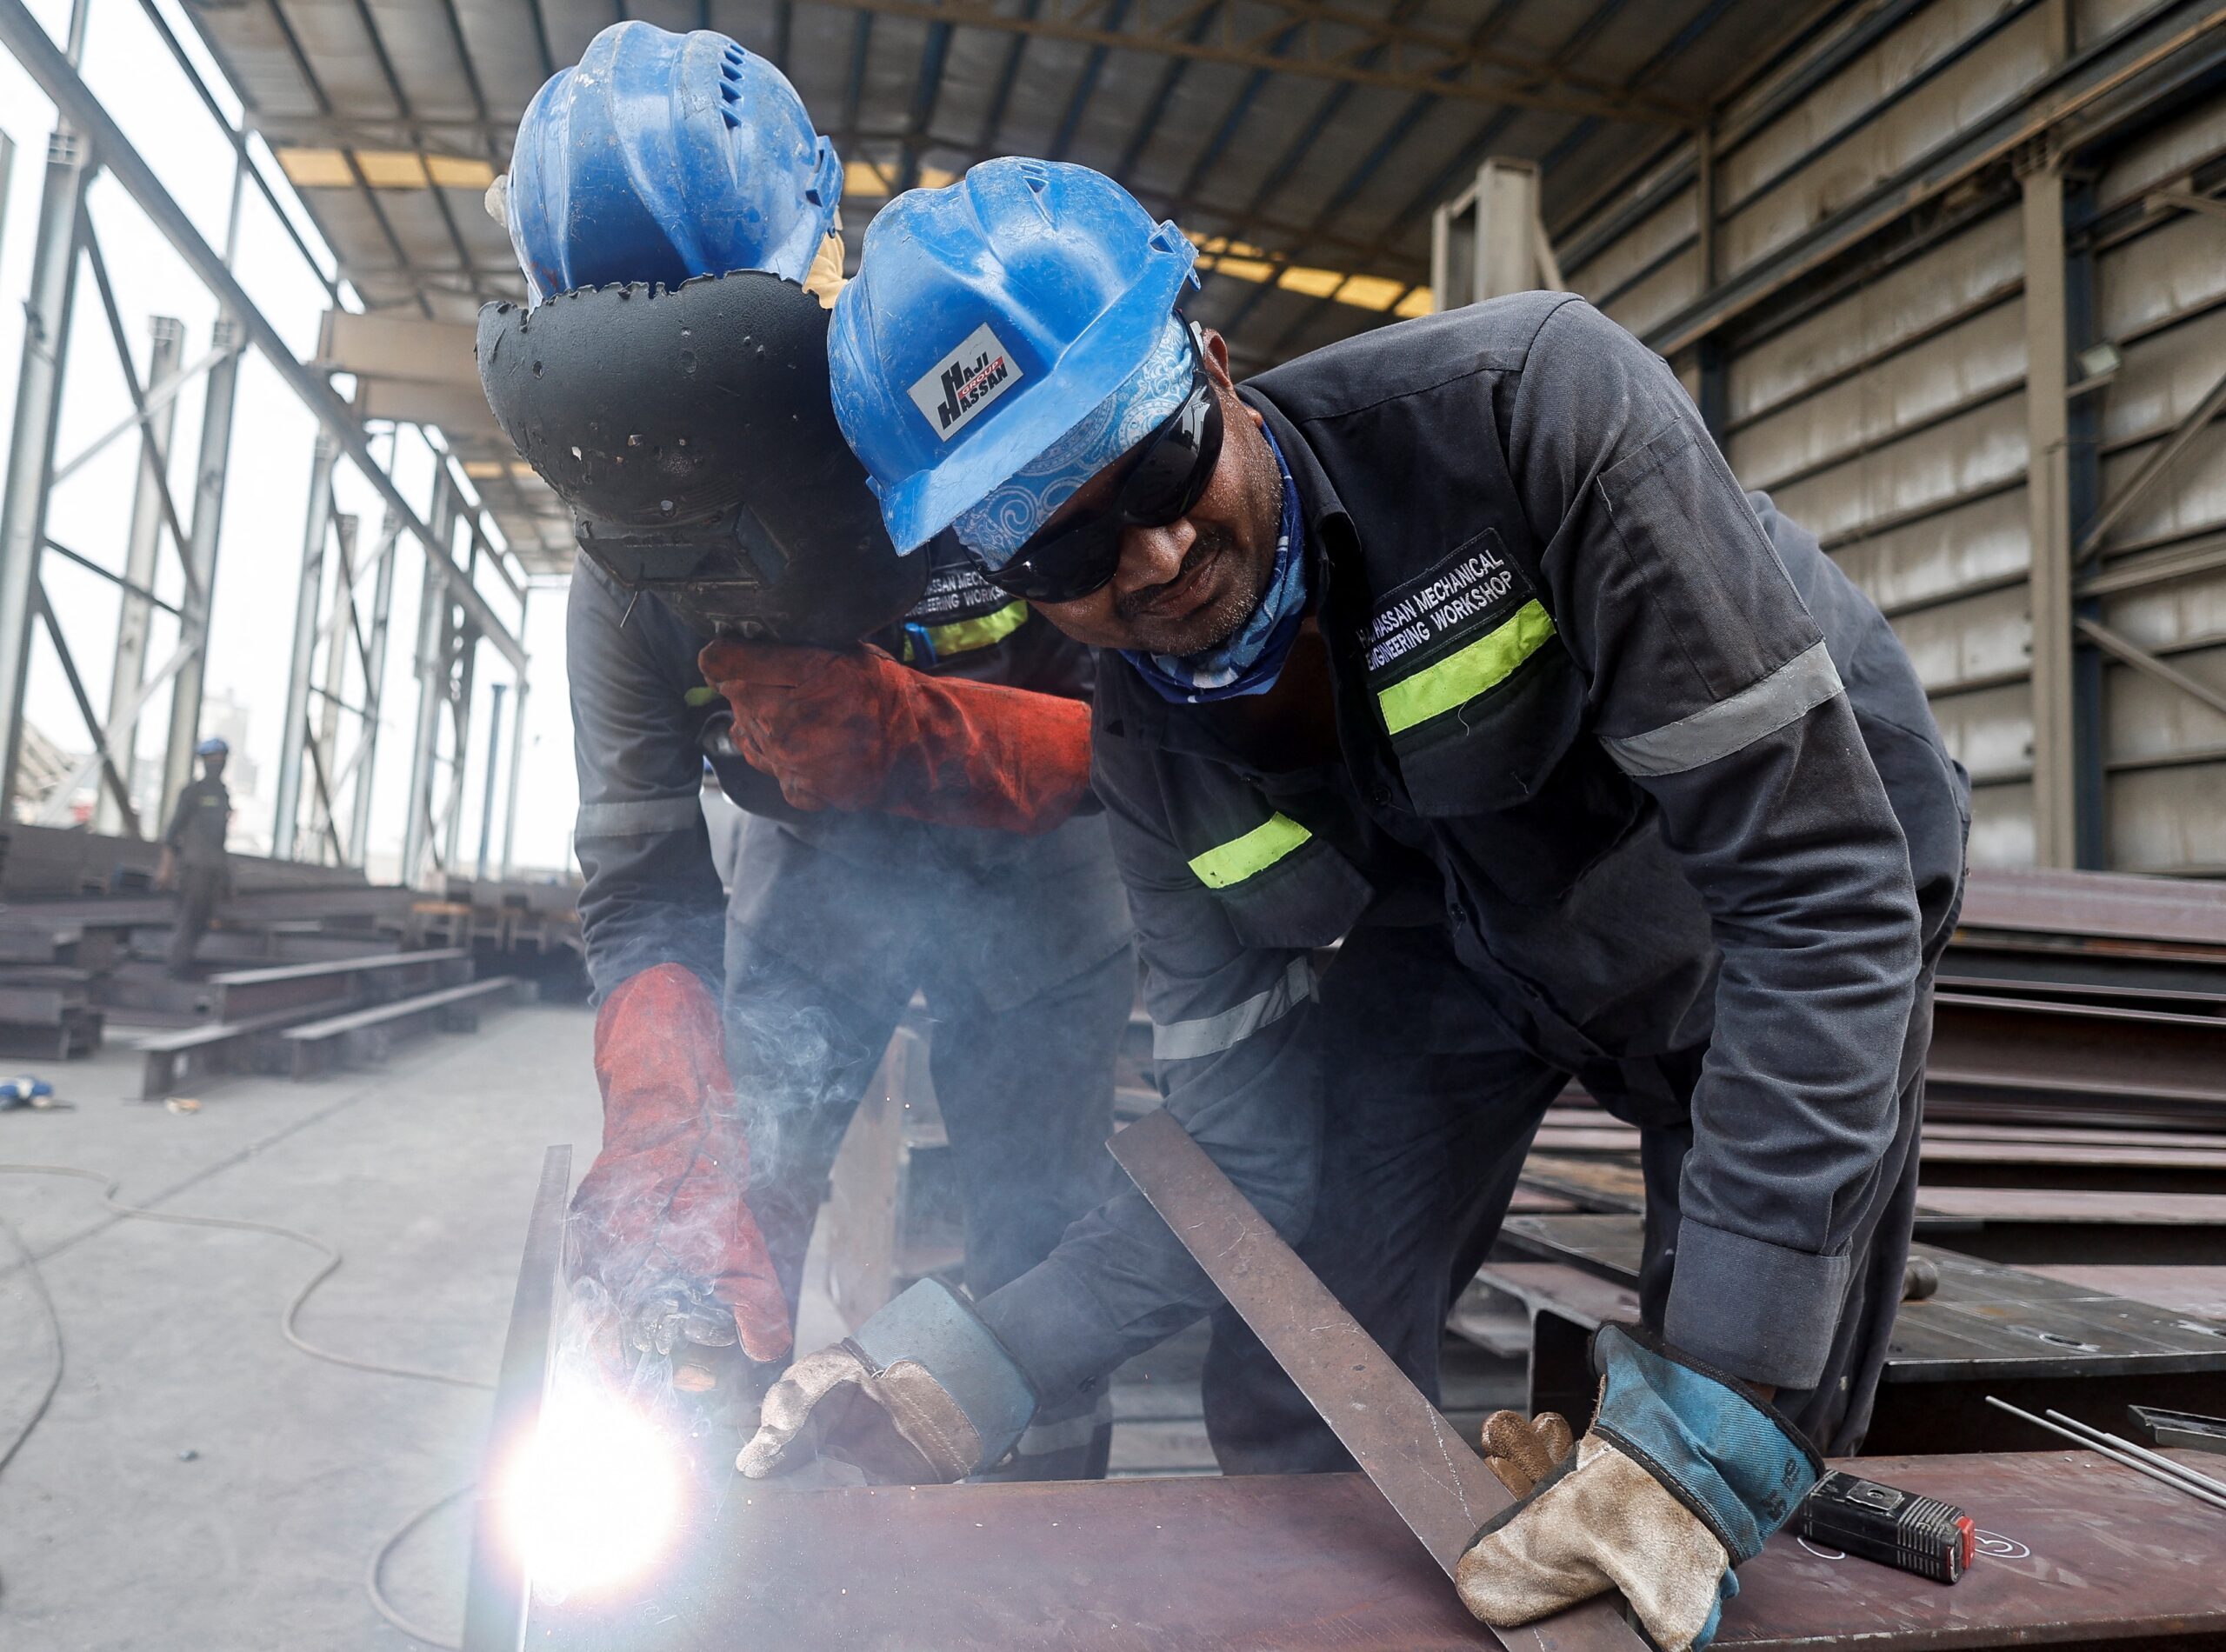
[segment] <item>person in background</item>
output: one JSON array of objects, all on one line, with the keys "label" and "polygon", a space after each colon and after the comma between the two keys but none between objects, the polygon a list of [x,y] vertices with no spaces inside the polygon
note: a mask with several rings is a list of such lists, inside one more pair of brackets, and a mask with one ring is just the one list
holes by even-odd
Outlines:
[{"label": "person in background", "polygon": [[228,742],[213,736],[196,747],[203,774],[183,789],[164,836],[156,887],[177,894],[177,913],[167,963],[172,976],[188,976],[199,940],[207,929],[217,901],[228,892],[229,878],[225,846],[231,803],[223,778],[229,754]]}]

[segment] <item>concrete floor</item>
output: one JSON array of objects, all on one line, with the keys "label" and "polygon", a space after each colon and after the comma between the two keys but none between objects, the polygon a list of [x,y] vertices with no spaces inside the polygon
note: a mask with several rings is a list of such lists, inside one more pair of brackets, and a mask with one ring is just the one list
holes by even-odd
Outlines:
[{"label": "concrete floor", "polygon": [[[63,1328],[66,1373],[49,1414],[0,1481],[0,1647],[85,1652],[114,1649],[370,1649],[415,1645],[374,1614],[362,1582],[373,1550],[414,1511],[472,1478],[488,1414],[486,1393],[345,1369],[307,1357],[281,1339],[280,1313],[322,1259],[279,1236],[121,1221],[102,1209],[97,1183],[0,1173],[0,1207],[39,1259]],[[437,1036],[403,1047],[386,1068],[303,1085],[258,1077],[213,1081],[197,1114],[128,1101],[137,1064],[118,1042],[91,1062],[30,1066],[55,1081],[76,1111],[0,1113],[0,1163],[48,1162],[123,1176],[122,1202],[296,1226],[341,1249],[346,1262],[317,1292],[299,1322],[307,1340],[342,1353],[488,1380],[495,1372],[543,1146],[569,1141],[583,1170],[599,1141],[600,1111],[589,1060],[593,1017],[585,1009],[532,1006],[490,1012],[477,1037]],[[28,1415],[51,1369],[52,1345],[18,1252],[0,1237],[0,1450]],[[466,1514],[457,1505],[427,1523],[398,1549],[386,1578],[390,1598],[417,1622],[446,1628],[459,1618]]]}]

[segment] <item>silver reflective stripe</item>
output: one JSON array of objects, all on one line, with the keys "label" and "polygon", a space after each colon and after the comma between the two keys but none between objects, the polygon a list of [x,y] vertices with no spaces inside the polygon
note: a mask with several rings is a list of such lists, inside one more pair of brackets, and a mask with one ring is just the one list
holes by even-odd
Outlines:
[{"label": "silver reflective stripe", "polygon": [[1191,1059],[1225,1051],[1277,1020],[1313,996],[1313,982],[1310,961],[1303,956],[1294,958],[1283,976],[1268,989],[1214,1016],[1154,1026],[1153,1053],[1156,1059]]},{"label": "silver reflective stripe", "polygon": [[1677,721],[1632,736],[1602,739],[1602,744],[1621,769],[1637,777],[1683,773],[1736,753],[1843,692],[1843,686],[1823,642],[1819,641],[1782,667],[1734,696]]},{"label": "silver reflective stripe", "polygon": [[690,793],[681,796],[633,801],[580,804],[576,821],[576,836],[583,839],[636,836],[688,829],[703,821],[700,793]]}]

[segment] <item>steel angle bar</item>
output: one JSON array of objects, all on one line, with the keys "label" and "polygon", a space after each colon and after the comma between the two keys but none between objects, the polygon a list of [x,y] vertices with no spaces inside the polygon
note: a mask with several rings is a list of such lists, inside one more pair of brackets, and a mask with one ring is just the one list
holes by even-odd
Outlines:
[{"label": "steel angle bar", "polygon": [[[135,838],[143,836],[138,818],[130,803],[128,785],[112,757],[110,732],[104,729],[94,709],[42,582],[35,590],[36,606],[83,723],[96,746],[92,762],[105,776],[121,819]],[[60,794],[66,808],[68,796],[81,782],[73,779]]]},{"label": "steel angle bar", "polygon": [[483,597],[440,553],[439,542],[371,453],[368,436],[320,376],[301,362],[192,223],[21,0],[0,0],[0,41],[73,126],[90,140],[103,166],[123,187],[329,432],[414,536],[428,548],[437,576],[486,637],[517,667],[526,663],[523,647]]},{"label": "steel angle bar", "polygon": [[2103,508],[2079,541],[2074,565],[2084,565],[2099,552],[2108,534],[2170,469],[2195,439],[2226,407],[2226,373],[2222,373],[2216,382]]},{"label": "steel angle bar", "polygon": [[177,616],[182,613],[182,609],[150,590],[73,550],[50,537],[46,537],[43,542],[46,550],[117,586],[134,597]]},{"label": "steel angle bar", "polygon": [[2226,715],[2226,693],[2187,674],[2101,623],[2083,616],[2075,622],[2080,635],[2124,663],[2153,676],[2217,711]]},{"label": "steel angle bar", "polygon": [[[1108,1143],[1116,1158],[1198,1264],[1282,1366],[1448,1576],[1481,1525],[1516,1501],[1456,1430],[1350,1315],[1175,1118],[1163,1109],[1118,1132]],[[1639,1652],[1645,1643],[1621,1617],[1612,1592],[1528,1629],[1493,1631],[1509,1652]]]},{"label": "steel angle bar", "polygon": [[50,478],[50,487],[57,487],[116,440],[146,423],[147,420],[170,404],[185,388],[219,363],[237,353],[242,344],[237,341],[213,349],[190,364],[165,376],[148,388],[143,397],[144,412],[134,410],[97,436],[69,461],[57,467]]},{"label": "steel angle bar", "polygon": [[464,1652],[517,1652],[524,1635],[530,1582],[500,1527],[502,1476],[510,1455],[537,1428],[547,1388],[557,1326],[559,1272],[570,1175],[570,1147],[555,1144],[547,1149],[527,1228],[523,1259],[498,1374],[474,1516],[462,1644]]}]

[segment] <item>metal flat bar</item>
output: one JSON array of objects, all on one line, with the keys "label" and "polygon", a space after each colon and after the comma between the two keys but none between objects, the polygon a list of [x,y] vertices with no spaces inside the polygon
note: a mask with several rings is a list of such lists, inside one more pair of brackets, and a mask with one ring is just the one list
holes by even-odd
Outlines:
[{"label": "metal flat bar", "polygon": [[474,1501],[474,1527],[462,1642],[464,1652],[517,1652],[524,1639],[529,1580],[500,1530],[499,1476],[508,1456],[537,1427],[546,1388],[556,1329],[559,1271],[570,1175],[570,1145],[549,1146],[529,1219],[520,1272],[498,1375],[478,1494]]},{"label": "metal flat bar", "polygon": [[[1109,1144],[1114,1156],[1218,1289],[1290,1376],[1449,1577],[1481,1525],[1515,1501],[1456,1431],[1356,1322],[1172,1116],[1162,1109],[1116,1134]],[[1622,1618],[1612,1592],[1530,1629],[1495,1632],[1506,1648],[1634,1652],[1644,1644]]]}]

